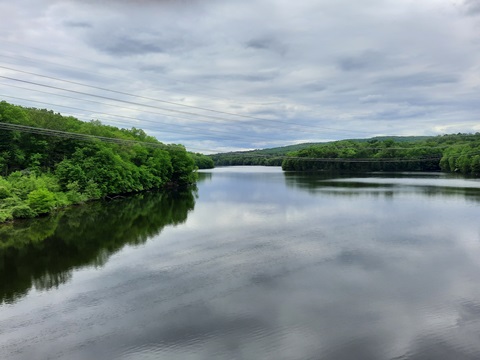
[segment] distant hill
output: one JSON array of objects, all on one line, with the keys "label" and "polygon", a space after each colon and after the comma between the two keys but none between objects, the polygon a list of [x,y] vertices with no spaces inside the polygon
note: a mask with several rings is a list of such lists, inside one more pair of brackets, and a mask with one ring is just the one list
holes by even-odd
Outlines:
[{"label": "distant hill", "polygon": [[377,140],[378,141],[392,140],[396,142],[411,142],[429,140],[427,139],[436,138],[433,136],[377,136],[377,137],[362,139],[358,139],[340,140],[342,141],[346,141],[365,142],[369,142]]},{"label": "distant hill", "polygon": [[216,166],[250,165],[282,166],[283,157],[284,157],[290,153],[309,148],[313,146],[323,145],[335,143],[340,143],[355,142],[359,143],[379,141],[392,140],[396,142],[413,142],[426,140],[433,137],[425,136],[380,136],[366,139],[350,139],[326,142],[321,142],[315,143],[311,142],[272,148],[251,150],[247,151],[220,153],[208,155],[214,162]]},{"label": "distant hill", "polygon": [[289,153],[282,163],[282,169],[288,171],[334,171],[361,172],[384,171],[419,171],[428,172],[435,171],[456,172],[471,176],[480,176],[480,133],[472,134],[459,134],[454,134],[431,137],[379,137],[368,139],[339,141],[314,145],[308,148]]}]

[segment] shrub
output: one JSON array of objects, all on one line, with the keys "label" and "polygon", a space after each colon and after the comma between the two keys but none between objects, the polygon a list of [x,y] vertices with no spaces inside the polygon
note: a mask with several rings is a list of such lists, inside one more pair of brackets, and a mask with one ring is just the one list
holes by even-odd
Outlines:
[{"label": "shrub", "polygon": [[0,210],[0,223],[8,221],[13,219],[13,217],[10,211],[8,210]]},{"label": "shrub", "polygon": [[28,194],[28,204],[33,210],[39,214],[49,213],[56,205],[56,201],[55,194],[46,189],[38,189],[33,191]]},{"label": "shrub", "polygon": [[43,174],[36,176],[35,181],[36,179],[36,184],[37,188],[44,188],[52,192],[56,192],[60,191],[60,186],[57,179],[52,175],[50,174]]},{"label": "shrub", "polygon": [[0,202],[0,209],[7,209],[12,208],[23,203],[18,197],[14,196],[13,197],[9,197],[4,199]]},{"label": "shrub", "polygon": [[66,194],[69,204],[78,204],[86,201],[87,200],[88,200],[85,195],[79,192],[72,190],[73,191],[68,191]]},{"label": "shrub", "polygon": [[64,207],[72,204],[68,196],[68,194],[61,192],[59,192],[54,194],[55,196],[55,206],[60,207]]},{"label": "shrub", "polygon": [[99,199],[102,197],[102,193],[100,189],[97,184],[97,183],[93,182],[95,181],[89,180],[85,189],[85,190],[84,194],[88,200]]},{"label": "shrub", "polygon": [[9,175],[8,180],[12,185],[12,192],[16,195],[20,197],[21,199],[25,199],[29,193],[37,189],[38,188],[35,175],[22,175],[22,172],[17,171]]},{"label": "shrub", "polygon": [[479,176],[480,174],[480,155],[477,155],[472,158],[471,167],[471,171],[473,175]]},{"label": "shrub", "polygon": [[9,197],[11,194],[10,190],[7,187],[0,185],[0,199],[4,199]]},{"label": "shrub", "polygon": [[67,184],[66,187],[68,190],[66,194],[69,204],[76,204],[81,203],[87,200],[88,200],[86,195],[82,194],[80,186],[77,181],[74,181]]},{"label": "shrub", "polygon": [[12,208],[11,212],[13,217],[16,218],[32,218],[38,215],[37,214],[34,210],[33,210],[26,204],[21,204],[23,205],[18,205]]}]

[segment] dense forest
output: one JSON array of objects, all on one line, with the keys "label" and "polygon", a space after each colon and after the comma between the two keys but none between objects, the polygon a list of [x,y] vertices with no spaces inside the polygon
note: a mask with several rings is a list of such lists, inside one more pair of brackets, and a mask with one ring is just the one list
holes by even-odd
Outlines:
[{"label": "dense forest", "polygon": [[[266,149],[261,149],[245,151],[222,153],[208,155],[213,161],[215,166],[255,165],[272,166],[281,166],[285,157],[298,151],[315,146],[323,146],[327,143],[303,143]],[[430,138],[421,136],[413,137],[391,136],[393,137],[376,137],[372,139],[380,141],[387,140],[393,140],[396,142],[418,141]],[[352,139],[351,141],[361,143],[373,140],[371,139]]]},{"label": "dense forest", "polygon": [[121,129],[103,124],[97,120],[85,122],[43,109],[27,108],[0,101],[0,223],[16,218],[31,218],[68,205],[80,203],[90,200],[153,189],[184,186],[196,182],[196,169],[230,165],[261,165],[280,166],[287,171],[436,171],[457,172],[467,175],[480,176],[480,134],[456,134],[433,137],[386,137],[346,140],[324,143],[308,143],[269,149],[209,155],[190,153],[181,145],[165,145],[140,129]]},{"label": "dense forest", "polygon": [[434,171],[457,172],[467,175],[480,176],[480,133],[474,134],[455,134],[432,137],[422,136],[407,136],[378,137],[367,139],[354,139],[320,143],[307,143],[269,149],[224,153],[209,155],[214,161],[215,166],[248,165],[280,166],[287,171],[315,171],[319,170],[332,171]]},{"label": "dense forest", "polygon": [[406,141],[371,139],[367,141],[346,140],[316,145],[290,153],[283,161],[282,166],[283,170],[306,171],[317,170],[340,171],[436,171],[457,172],[467,175],[480,176],[480,133],[474,134],[454,134]]},{"label": "dense forest", "polygon": [[71,204],[128,193],[139,192],[144,190],[186,186],[196,181],[196,167],[208,167],[213,165],[212,160],[205,155],[188,153],[182,145],[167,145],[163,144],[140,129],[122,129],[102,124],[98,121],[84,122],[72,117],[68,117],[43,109],[27,108],[0,101],[0,223],[15,218],[31,218]]},{"label": "dense forest", "polygon": [[312,143],[305,143],[301,144],[267,149],[260,149],[249,151],[245,151],[222,153],[208,155],[213,161],[215,166],[224,166],[247,165],[279,166],[281,166],[284,158],[288,153],[307,148],[316,144]]},{"label": "dense forest", "polygon": [[199,153],[192,153],[190,152],[189,154],[193,159],[197,168],[200,169],[210,169],[215,167],[214,162],[212,158],[206,155]]}]

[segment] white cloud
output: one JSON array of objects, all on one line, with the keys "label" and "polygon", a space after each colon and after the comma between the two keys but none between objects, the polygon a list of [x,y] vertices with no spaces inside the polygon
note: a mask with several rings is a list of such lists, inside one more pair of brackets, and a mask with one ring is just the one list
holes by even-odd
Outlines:
[{"label": "white cloud", "polygon": [[[3,50],[0,65],[142,96],[137,98],[86,88],[82,91],[158,107],[155,109],[123,104],[131,109],[120,110],[140,121],[120,119],[128,126],[142,127],[166,142],[182,142],[189,147],[208,144],[208,151],[255,148],[260,144],[266,147],[296,143],[305,138],[314,140],[368,137],[378,133],[431,135],[459,128],[466,132],[478,129],[479,94],[478,67],[480,60],[478,33],[477,1],[469,0],[459,4],[438,0],[421,2],[372,0],[361,2],[304,0],[299,3],[275,0],[221,1],[86,1],[24,0],[0,5],[0,11],[8,15],[0,25],[0,41]],[[85,119],[103,112],[118,114],[112,107],[89,103],[82,100],[108,101],[80,95],[76,101],[12,87],[21,85],[13,80],[0,79],[0,94],[26,99],[11,102],[40,107],[31,100],[80,107]],[[0,75],[72,89],[72,84],[45,79],[0,68]],[[191,129],[179,126],[176,133],[160,132],[164,123],[191,125]],[[157,99],[218,111],[214,112],[144,99]],[[183,119],[166,117],[170,110],[183,111]],[[22,84],[28,89],[46,90],[37,86]],[[67,112],[52,105],[54,111]],[[229,115],[221,112],[235,113],[242,116]],[[107,122],[110,117],[97,117]]]}]

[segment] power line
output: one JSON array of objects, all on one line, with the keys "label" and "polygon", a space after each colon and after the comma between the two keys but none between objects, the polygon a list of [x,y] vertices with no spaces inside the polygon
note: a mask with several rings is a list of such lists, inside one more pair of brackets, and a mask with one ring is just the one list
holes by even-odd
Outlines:
[{"label": "power line", "polygon": [[[31,133],[41,135],[52,136],[75,139],[76,140],[90,140],[98,139],[107,142],[123,144],[139,144],[151,147],[171,148],[179,145],[167,145],[160,143],[148,142],[107,137],[95,135],[79,133],[75,133],[57,130],[21,125],[0,122],[0,129]],[[330,158],[297,157],[293,156],[270,156],[271,158],[293,160],[297,160],[313,162],[326,162],[349,163],[391,163],[414,162],[423,162],[427,161],[440,160],[443,156],[436,156],[416,158]],[[480,151],[475,151],[466,154],[472,155],[480,154]],[[251,156],[260,156],[259,154],[255,155],[251,153]]]},{"label": "power line", "polygon": [[[242,154],[242,156],[254,158],[258,157],[266,159],[298,160],[312,162],[334,162],[357,163],[364,163],[371,162],[369,163],[394,162],[406,162],[425,161],[440,160],[443,156],[436,156],[416,158],[327,158],[305,157],[298,156],[280,155],[247,154]],[[235,157],[236,153],[227,153],[227,154]],[[213,154],[216,155],[225,155],[223,154]]]},{"label": "power line", "polygon": [[[3,85],[24,90],[37,92],[75,100],[78,101],[83,101],[95,104],[112,107],[120,109],[139,111],[140,110],[132,108],[116,105],[85,99],[79,99],[72,96],[57,94],[36,89],[31,89],[13,85],[11,84],[0,83],[0,85]],[[165,116],[177,119],[206,123],[214,125],[218,125],[218,123],[206,120],[198,119],[192,119],[180,116],[145,110],[141,110],[143,114],[146,113]],[[55,104],[22,98],[5,95],[1,95],[1,96],[13,98],[26,101],[36,102],[48,105],[68,108],[72,108],[68,106]],[[230,137],[232,136],[232,132],[217,130],[207,130],[210,132],[221,134],[225,134]],[[127,117],[137,120],[154,124],[162,124],[162,122],[151,120],[132,118],[134,117]],[[271,138],[255,135],[249,137],[261,140],[268,140]],[[85,111],[89,111],[95,113],[100,113],[97,111],[74,108],[73,109]],[[110,116],[122,116],[108,113],[101,113]],[[179,126],[186,126],[191,127],[191,125],[174,125]],[[234,124],[227,124],[230,126],[234,126]],[[169,126],[173,124],[165,124]],[[198,129],[198,128],[192,127]]]},{"label": "power line", "polygon": [[[101,112],[78,108],[69,106],[63,105],[54,104],[40,101],[32,100],[16,97],[0,94],[0,96],[19,100],[23,100],[32,102],[46,105],[62,107],[64,108],[82,111],[90,112],[94,113],[108,116],[112,116],[135,120],[138,121],[148,121],[146,120],[140,120],[134,117],[132,117],[124,115],[115,115]],[[186,134],[181,132],[175,131],[162,129],[161,131],[171,133],[184,135]],[[213,136],[206,134],[201,134],[204,136],[209,137],[213,137]],[[163,124],[166,125],[172,125],[170,124]],[[158,124],[162,124],[164,123],[160,123]],[[180,125],[175,125],[178,126]]]},{"label": "power line", "polygon": [[[4,83],[0,83],[0,85],[12,87],[24,90],[37,92],[56,96],[71,99],[78,101],[87,102],[107,106],[113,107],[121,109],[140,111],[140,110],[123,106],[116,105],[89,100],[76,98],[72,96],[63,95],[50,92],[43,91],[36,89],[32,89],[26,88]],[[217,124],[219,123],[203,120],[186,118],[181,116],[162,113],[145,110],[141,110],[143,113],[147,113],[164,116],[172,118],[181,119],[191,121],[198,121],[207,123],[212,124]],[[49,105],[64,107],[69,107],[67,106],[53,104],[45,102],[35,101],[33,102],[37,102]],[[14,98],[28,101],[34,101],[27,99],[4,95],[1,96]],[[145,120],[137,119],[146,122],[156,123],[156,121],[150,120]],[[98,111],[88,110],[84,111],[89,111],[98,113]],[[113,115],[112,113],[108,115]]]},{"label": "power line", "polygon": [[[138,98],[148,100],[165,103],[172,105],[179,106],[217,113],[226,115],[235,116],[243,118],[268,122],[272,122],[276,124],[281,123],[286,124],[291,126],[292,124],[288,122],[280,120],[275,120],[262,118],[246,115],[199,107],[191,105],[184,104],[132,94],[120,91],[109,89],[58,78],[35,73],[3,66],[0,65],[0,67],[7,70],[14,71],[40,77],[72,84],[91,88],[114,93]],[[37,83],[8,77],[0,76],[1,77],[15,81],[19,81],[52,88],[81,94],[89,96],[94,96],[115,101],[119,101],[137,105],[162,109],[163,110],[179,112],[191,115],[211,117],[211,116],[202,115],[195,113],[184,112],[176,110],[161,108],[155,106],[131,102],[131,101],[116,99],[99,95],[94,95],[87,93]],[[313,129],[320,128],[330,130],[354,133],[372,134],[369,132],[342,129],[327,127],[323,127],[301,124],[296,124],[294,125]],[[216,118],[222,120],[224,119],[218,118]]]},{"label": "power line", "polygon": [[[82,95],[86,95],[92,97],[105,99],[127,104],[140,106],[157,109],[163,110],[171,112],[202,117],[223,121],[228,121],[227,119],[221,118],[214,116],[183,111],[165,108],[152,105],[138,103],[125,100],[117,99],[100,95],[92,94],[74,90],[43,84],[30,81],[26,80],[18,79],[0,75],[0,78],[2,78],[14,81],[30,84],[48,88],[74,93]],[[288,129],[288,131],[293,131],[306,133],[311,134],[313,130]],[[214,122],[204,120],[194,119],[190,119],[193,121],[208,122],[208,123],[219,124]],[[315,132],[321,132],[319,129]],[[233,125],[230,121],[229,125]],[[298,126],[298,124],[294,124],[294,126]],[[349,132],[351,132],[347,130],[341,130]]]},{"label": "power line", "polygon": [[[56,62],[43,59],[35,58],[28,56],[17,55],[13,56],[12,55],[0,54],[0,57],[11,59],[21,59],[38,65],[39,62],[54,65],[58,67],[62,67],[76,71],[85,74],[85,69]],[[225,92],[225,89],[221,89],[203,84],[201,85],[193,84],[190,82],[173,78],[173,77],[161,75],[155,72],[155,76],[164,79],[177,83],[181,83],[193,85],[199,87],[220,91]],[[181,92],[184,93],[189,93],[194,95],[203,97],[220,99],[225,100],[230,100],[232,99],[227,97],[209,94],[200,94],[196,92],[189,90],[182,89]],[[265,105],[265,103],[261,103],[247,102],[243,101],[240,103],[247,105]],[[107,66],[111,69],[112,65],[96,61],[89,61],[94,64],[99,64],[103,66]],[[106,76],[97,74],[96,77],[101,77],[105,79],[111,79]],[[118,66],[114,68],[125,71],[126,70]],[[269,103],[278,103],[281,101],[275,101]],[[231,93],[235,95],[240,96],[240,94],[236,94],[229,91]],[[79,60],[79,58],[75,56],[75,60]],[[14,64],[17,65],[18,61]]]},{"label": "power line", "polygon": [[208,111],[220,114],[235,116],[251,119],[264,121],[270,119],[264,119],[247,115],[240,114],[227,112],[218,110],[205,108],[191,105],[183,104],[165,100],[136,95],[116,90],[90,85],[68,80],[58,78],[26,71],[3,66],[0,65],[0,68],[32,75],[49,79],[68,83],[96,89],[99,90],[140,98],[146,100],[154,101],[168,104],[172,105],[185,107],[199,110]]},{"label": "power line", "polygon": [[58,90],[65,91],[77,94],[89,96],[128,104],[164,110],[172,112],[185,114],[204,117],[225,121],[225,119],[217,117],[195,113],[188,112],[160,107],[151,105],[138,103],[109,97],[101,95],[94,94],[68,89],[55,86],[38,83],[26,80],[18,79],[0,75],[0,78],[2,78],[10,80],[39,86]]},{"label": "power line", "polygon": [[[42,59],[42,60],[20,55],[12,56],[0,54],[1,57],[13,59],[17,58],[21,58],[34,63],[42,62],[53,65],[71,69],[85,73],[85,70],[80,68]],[[170,76],[161,75],[156,72],[155,76],[171,81],[195,86],[214,90],[219,91],[226,92],[225,89],[215,87],[204,84],[200,85],[184,80],[177,79]],[[124,71],[123,68],[102,62],[97,61],[93,61],[90,59],[68,56],[73,59],[78,60],[87,61],[93,64],[105,66],[105,67],[118,69]],[[182,92],[190,93],[201,96],[226,100],[231,101],[231,98],[218,96],[209,94],[207,95],[189,90],[182,89]],[[21,46],[35,50],[39,50],[45,52],[45,49],[42,49],[11,42],[6,40],[1,39],[0,42],[6,42],[17,46]],[[255,103],[242,101],[241,104],[252,105],[265,105],[265,103]],[[69,55],[62,54],[58,55],[51,51],[48,51],[50,54],[64,58]],[[236,96],[241,96],[240,94],[236,94],[228,90],[229,93]],[[279,103],[279,101],[269,102],[270,103]],[[108,77],[102,75],[103,79]]]},{"label": "power line", "polygon": [[[85,112],[89,112],[111,117],[117,117],[135,120],[136,121],[148,122],[152,123],[156,125],[161,124],[169,126],[186,127],[194,129],[199,130],[199,128],[192,127],[191,125],[183,125],[164,123],[156,121],[150,120],[141,119],[125,115],[112,114],[98,111],[94,111],[70,106],[56,104],[22,98],[1,94],[0,93],[0,97],[4,97],[37,103],[46,105],[66,108]],[[216,130],[207,130],[210,132],[208,133],[197,132],[189,131],[193,134],[201,135],[205,137],[208,137],[216,139],[217,138],[210,133],[217,133],[227,137],[231,139],[237,139],[241,140],[243,137],[236,136],[230,132],[224,132]],[[183,132],[170,130],[161,129],[162,132],[165,132],[183,135],[187,135],[187,132]],[[119,123],[123,122],[121,120],[113,122]],[[258,138],[256,139],[263,140],[267,138]],[[252,138],[256,138],[254,135]],[[130,123],[126,123],[130,125]]]},{"label": "power line", "polygon": [[63,131],[22,125],[0,122],[0,128],[5,130],[25,132],[34,134],[52,136],[75,139],[76,140],[87,140],[98,139],[107,142],[117,143],[124,144],[141,144],[146,146],[167,148],[170,146],[176,146],[174,145],[166,145],[161,143],[147,142],[141,141],[107,137],[95,135]]},{"label": "power line", "polygon": [[[215,119],[223,121],[227,121],[225,119],[206,115],[175,110],[149,105],[143,104],[97,95],[77,91],[33,82],[25,80],[12,78],[0,75],[0,78],[21,82],[64,91],[105,99],[111,100],[119,102],[141,106],[145,106],[151,108],[164,110],[182,114],[193,115]],[[97,111],[88,110],[72,107],[31,100],[6,95],[2,95],[6,97],[14,98],[26,101],[30,101],[67,108],[83,111],[95,112]],[[148,111],[144,111],[150,113],[188,120],[208,123],[211,124],[217,124],[219,123],[201,119],[187,119],[183,117],[179,117],[178,115],[172,115]],[[259,140],[270,140],[270,137],[262,137],[257,135],[253,135],[250,133],[247,137]],[[209,130],[209,132],[225,134],[232,139],[232,132],[224,132],[216,130]],[[296,129],[287,129],[290,131],[301,132],[311,134],[311,131]],[[138,121],[140,119],[122,115],[113,115],[113,116],[131,119]],[[90,100],[84,100],[90,102],[110,106],[115,106],[115,105],[97,102]],[[69,98],[78,99],[59,94],[54,94],[57,96]],[[102,112],[96,112],[108,116],[112,116],[112,114]],[[26,90],[43,92],[37,89],[28,89]],[[167,132],[181,134],[181,132],[169,131],[164,131]],[[147,120],[140,120],[146,122],[159,123]],[[206,134],[205,136],[214,138],[212,135]],[[4,85],[16,87],[14,85],[8,84]],[[286,132],[282,128],[277,130]],[[233,137],[234,138],[241,139],[241,137]],[[131,108],[123,107],[127,109],[132,110]],[[232,123],[228,123],[229,126],[233,125]],[[25,89],[26,88],[18,87],[17,88]],[[45,92],[48,94],[53,94],[51,93]]]},{"label": "power line", "polygon": [[[183,145],[171,144],[167,145],[159,142],[158,143],[124,139],[107,137],[89,134],[77,133],[36,127],[0,122],[0,129],[30,133],[39,135],[52,136],[64,138],[70,138],[76,140],[92,141],[97,140],[113,143],[124,144],[139,144],[151,147],[156,147],[166,149],[171,149],[176,147],[183,148]],[[199,151],[209,151],[205,149],[190,148]]]},{"label": "power line", "polygon": [[[40,101],[32,100],[0,94],[0,96],[43,104],[51,106],[55,106],[87,112],[94,112],[93,110],[84,109],[68,106],[49,103]],[[140,119],[133,117],[102,112],[96,112],[94,113],[101,114],[111,117],[118,117],[157,124],[163,124],[171,127],[172,124]],[[354,150],[365,150],[354,146],[340,146],[336,145],[336,142],[326,143],[320,143],[312,144],[312,146],[325,146],[330,143],[334,148],[334,150],[340,150],[338,149],[347,150],[349,149]],[[281,155],[267,154],[249,154],[245,151],[238,152],[230,152],[231,155],[251,156],[262,157],[277,157]],[[408,150],[408,147],[367,147],[366,150],[404,150]],[[449,147],[447,144],[442,146],[416,146],[415,149],[441,149]],[[187,133],[183,132],[161,129],[162,132],[174,133],[176,134],[187,135]],[[197,132],[194,134],[200,134],[206,137],[216,138],[211,135]],[[116,105],[105,104],[89,100],[85,100],[90,102],[113,106]],[[203,151],[212,152],[212,149],[198,149],[196,150]],[[210,130],[210,132],[219,133],[226,133],[221,131]],[[229,131],[229,137],[235,139]],[[121,123],[121,120],[112,122]],[[174,125],[178,127],[182,125]],[[265,139],[263,138],[257,138],[258,139]],[[64,97],[64,95],[58,95]],[[237,138],[241,139],[243,138],[239,137]],[[299,158],[305,158],[304,156]]]},{"label": "power line", "polygon": [[[188,112],[160,107],[152,105],[137,103],[125,100],[122,100],[104,96],[100,95],[92,94],[69,89],[33,82],[26,80],[18,79],[0,75],[0,78],[2,78],[10,80],[39,86],[53,89],[65,91],[82,95],[86,95],[92,97],[105,99],[127,104],[140,106],[157,109],[178,113],[182,114],[191,115],[214,119],[224,121],[228,120],[214,116],[195,113]],[[290,131],[294,131],[308,133],[310,134],[312,131],[303,130],[297,129],[289,129]],[[194,119],[190,119],[193,121],[197,121],[206,122],[214,124],[219,124],[214,122],[204,120]],[[227,124],[232,125],[232,122]]]},{"label": "power line", "polygon": [[[42,135],[69,138],[77,140],[92,140],[96,139],[107,142],[123,144],[139,144],[151,147],[157,147],[169,149],[180,145],[166,145],[162,143],[149,142],[106,137],[102,136],[87,134],[70,132],[22,125],[0,122],[0,129],[24,132]],[[422,162],[440,160],[443,156],[436,156],[413,158],[327,158],[302,157],[294,156],[276,156],[272,155],[271,158],[286,160],[298,160],[312,162],[326,162],[349,163],[392,163],[415,162]],[[468,155],[479,155],[480,151],[473,151],[460,154],[457,156]],[[265,155],[255,154],[249,154],[249,156],[265,157]],[[204,149],[195,149],[198,150],[206,150]]]}]

